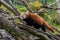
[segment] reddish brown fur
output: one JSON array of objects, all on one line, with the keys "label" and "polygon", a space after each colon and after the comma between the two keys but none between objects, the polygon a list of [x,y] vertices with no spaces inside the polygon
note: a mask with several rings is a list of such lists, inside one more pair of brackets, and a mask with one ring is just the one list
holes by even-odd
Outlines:
[{"label": "reddish brown fur", "polygon": [[54,29],[49,25],[48,24],[42,17],[36,14],[29,13],[28,17],[32,18],[34,21],[35,22],[40,25],[43,25],[48,29],[53,32],[54,32]]}]

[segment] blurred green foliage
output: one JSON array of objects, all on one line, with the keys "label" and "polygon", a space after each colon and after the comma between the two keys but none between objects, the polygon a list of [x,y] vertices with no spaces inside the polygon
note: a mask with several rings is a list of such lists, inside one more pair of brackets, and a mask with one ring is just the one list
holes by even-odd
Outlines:
[{"label": "blurred green foliage", "polygon": [[14,7],[20,12],[26,12],[27,10],[25,6],[21,6],[17,4],[14,4]]},{"label": "blurred green foliage", "polygon": [[37,0],[33,2],[29,2],[29,4],[31,8],[31,9],[36,10],[40,10],[42,8],[40,6],[44,5]]}]

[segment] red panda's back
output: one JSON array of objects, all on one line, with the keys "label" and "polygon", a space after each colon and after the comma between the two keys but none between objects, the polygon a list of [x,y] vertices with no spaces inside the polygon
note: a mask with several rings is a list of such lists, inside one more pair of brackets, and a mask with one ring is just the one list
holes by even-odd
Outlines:
[{"label": "red panda's back", "polygon": [[39,16],[40,15],[29,13],[30,19],[31,17],[34,21],[35,22],[38,24],[42,25],[44,20],[42,20],[44,19]]}]

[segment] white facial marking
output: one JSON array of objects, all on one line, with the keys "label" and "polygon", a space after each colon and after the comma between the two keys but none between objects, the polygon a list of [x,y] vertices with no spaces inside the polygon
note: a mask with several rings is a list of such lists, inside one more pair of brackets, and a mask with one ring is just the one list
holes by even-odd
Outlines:
[{"label": "white facial marking", "polygon": [[29,11],[27,11],[26,14],[27,16],[29,13]]},{"label": "white facial marking", "polygon": [[25,13],[24,15],[23,12],[20,16],[21,19],[25,19],[27,17]]}]

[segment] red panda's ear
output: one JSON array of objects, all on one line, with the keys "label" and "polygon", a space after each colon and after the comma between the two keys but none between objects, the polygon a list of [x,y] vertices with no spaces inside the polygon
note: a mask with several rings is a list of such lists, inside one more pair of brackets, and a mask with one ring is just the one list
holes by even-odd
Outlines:
[{"label": "red panda's ear", "polygon": [[29,15],[29,11],[28,12],[27,10],[26,15]]},{"label": "red panda's ear", "polygon": [[37,13],[33,13],[36,14],[37,16]]},{"label": "red panda's ear", "polygon": [[33,14],[33,13],[28,11],[29,14]]}]

